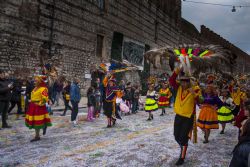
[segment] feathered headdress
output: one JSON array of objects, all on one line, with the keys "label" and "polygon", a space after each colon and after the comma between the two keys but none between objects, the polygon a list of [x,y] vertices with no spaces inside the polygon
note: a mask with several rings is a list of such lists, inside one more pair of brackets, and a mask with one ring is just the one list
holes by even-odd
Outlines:
[{"label": "feathered headdress", "polygon": [[155,68],[159,68],[162,66],[166,65],[163,60],[169,60],[169,65],[172,71],[175,68],[176,64],[180,64],[184,67],[184,72],[198,74],[198,73],[207,71],[209,69],[213,69],[220,72],[220,68],[222,64],[223,64],[231,69],[236,60],[236,56],[234,55],[228,50],[218,45],[207,45],[205,46],[196,44],[192,45],[187,45],[182,45],[176,46],[174,47],[168,46],[158,49],[151,50],[145,53],[144,56],[145,60],[149,63],[153,64],[154,69]]}]

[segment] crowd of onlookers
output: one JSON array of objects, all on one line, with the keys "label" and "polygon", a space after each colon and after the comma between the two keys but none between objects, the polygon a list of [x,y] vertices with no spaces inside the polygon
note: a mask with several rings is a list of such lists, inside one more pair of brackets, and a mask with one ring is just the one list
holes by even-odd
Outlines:
[{"label": "crowd of onlookers", "polygon": [[[2,128],[11,128],[11,126],[7,123],[8,115],[13,113],[13,109],[17,106],[16,119],[20,119],[20,115],[24,115],[27,110],[31,95],[31,93],[34,88],[34,82],[32,78],[11,77],[4,71],[0,70],[0,109],[2,120]],[[60,115],[65,117],[67,110],[71,110],[71,119],[73,126],[77,126],[77,118],[79,107],[79,103],[81,99],[80,86],[79,88],[80,79],[74,79],[72,83],[68,80],[62,80],[58,79],[52,84],[47,84],[49,96],[49,101],[47,104],[48,111],[52,114],[51,107],[53,105],[58,107],[60,98],[64,103],[64,112]],[[248,158],[250,151],[250,121],[249,117],[250,107],[250,103],[247,99],[244,104],[242,104],[242,110],[235,118],[236,125],[240,128],[239,142],[235,147],[233,151],[233,156],[230,167],[244,167],[248,162]],[[138,83],[133,85],[130,81],[126,83],[122,79],[118,84],[120,92],[116,99],[116,109],[121,113],[125,113],[125,115],[135,114],[139,111],[140,105],[143,106],[143,103],[141,99],[141,89]],[[88,111],[87,120],[92,121],[100,116],[105,96],[105,89],[101,80],[98,77],[87,90],[87,101]],[[172,93],[171,103],[173,103],[175,95],[171,87],[169,87]],[[153,89],[158,90],[158,85]],[[239,122],[239,127],[236,123]],[[200,85],[201,89],[202,85]]]}]

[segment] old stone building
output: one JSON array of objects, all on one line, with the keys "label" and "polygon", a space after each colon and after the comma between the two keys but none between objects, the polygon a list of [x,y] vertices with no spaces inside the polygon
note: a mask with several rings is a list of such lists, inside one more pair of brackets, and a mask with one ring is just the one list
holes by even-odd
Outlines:
[{"label": "old stone building", "polygon": [[[0,68],[12,71],[16,69],[27,68],[34,72],[36,67],[47,61],[51,61],[59,67],[59,72],[69,78],[77,77],[81,79],[83,89],[89,84],[90,80],[86,78],[86,74],[90,74],[100,62],[105,61],[111,58],[118,60],[125,59],[139,66],[144,67],[144,71],[140,72],[127,73],[123,77],[127,80],[134,82],[140,78],[143,82],[148,75],[150,69],[148,64],[144,64],[142,54],[149,49],[166,45],[176,45],[182,43],[196,43],[207,37],[203,30],[199,33],[192,24],[181,18],[181,0],[101,0],[0,0]],[[239,48],[236,52],[245,55]],[[151,70],[150,73],[160,73],[157,71]],[[160,70],[162,72],[170,69],[167,68]],[[233,47],[232,49],[238,49]]]}]

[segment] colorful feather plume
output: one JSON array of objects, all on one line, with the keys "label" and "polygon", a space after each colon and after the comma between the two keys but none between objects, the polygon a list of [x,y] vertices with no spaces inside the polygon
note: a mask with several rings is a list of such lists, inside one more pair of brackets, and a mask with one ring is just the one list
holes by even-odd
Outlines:
[{"label": "colorful feather plume", "polygon": [[220,72],[222,66],[229,68],[231,70],[235,62],[236,58],[236,56],[234,55],[228,50],[218,45],[207,45],[205,46],[196,44],[190,45],[183,44],[176,47],[171,47],[169,46],[158,49],[151,50],[145,53],[144,55],[145,61],[146,61],[152,64],[154,68],[162,68],[160,67],[167,65],[162,63],[163,61],[161,60],[165,59],[169,61],[169,65],[172,71],[174,68],[177,61],[177,64],[182,64],[183,67],[185,72],[196,74],[207,71],[208,69],[212,69]]},{"label": "colorful feather plume", "polygon": [[114,60],[112,60],[108,63],[104,63],[100,64],[100,67],[105,73],[110,72],[117,73],[122,72],[135,70],[139,70],[140,69],[136,66],[126,61],[121,62]]}]

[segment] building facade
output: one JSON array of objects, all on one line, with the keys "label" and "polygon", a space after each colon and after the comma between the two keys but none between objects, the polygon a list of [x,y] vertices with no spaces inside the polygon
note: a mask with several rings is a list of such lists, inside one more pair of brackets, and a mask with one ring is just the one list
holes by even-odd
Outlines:
[{"label": "building facade", "polygon": [[190,23],[181,18],[181,0],[101,0],[1,0],[0,1],[0,68],[11,71],[18,69],[26,68],[33,73],[39,65],[50,62],[57,67],[59,74],[65,76],[70,79],[76,77],[80,78],[82,87],[86,88],[90,81],[88,77],[99,63],[104,62],[111,58],[118,60],[126,59],[139,66],[144,66],[144,70],[140,72],[127,73],[122,77],[126,80],[134,82],[139,80],[144,81],[149,74],[157,74],[160,72],[169,71],[168,67],[157,71],[150,68],[143,60],[143,53],[147,50],[168,45],[177,45],[181,43],[194,43],[201,42],[201,37],[207,38],[202,29],[201,34],[197,33],[194,26]]}]

